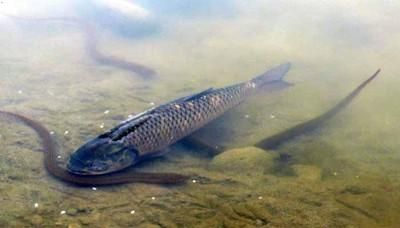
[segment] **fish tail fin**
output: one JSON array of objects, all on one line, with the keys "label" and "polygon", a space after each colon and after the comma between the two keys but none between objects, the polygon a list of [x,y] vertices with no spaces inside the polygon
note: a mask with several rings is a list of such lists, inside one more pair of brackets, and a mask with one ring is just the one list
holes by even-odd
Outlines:
[{"label": "fish tail fin", "polygon": [[291,63],[287,62],[277,66],[256,77],[249,81],[252,83],[254,83],[255,87],[260,89],[258,90],[271,90],[282,89],[292,85],[291,83],[286,82],[282,80],[283,78],[290,69],[291,67]]},{"label": "fish tail fin", "polygon": [[257,86],[261,86],[265,84],[276,82],[281,82],[283,78],[290,69],[291,67],[291,63],[287,62],[279,65],[275,67],[252,79],[251,82],[255,83]]}]

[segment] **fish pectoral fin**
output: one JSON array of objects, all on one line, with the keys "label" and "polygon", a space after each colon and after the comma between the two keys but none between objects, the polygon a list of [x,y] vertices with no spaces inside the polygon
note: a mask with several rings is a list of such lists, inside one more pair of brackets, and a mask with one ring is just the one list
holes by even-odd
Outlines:
[{"label": "fish pectoral fin", "polygon": [[205,141],[198,137],[191,135],[190,135],[179,141],[179,143],[180,143],[191,148],[193,148],[206,152],[206,155],[210,157],[212,157],[221,153],[225,150],[225,147],[217,145],[212,144]]},{"label": "fish pectoral fin", "polygon": [[166,148],[153,152],[150,154],[144,155],[145,160],[146,159],[150,158],[159,157],[164,155],[170,152],[171,152],[171,148],[170,147],[166,147]]}]

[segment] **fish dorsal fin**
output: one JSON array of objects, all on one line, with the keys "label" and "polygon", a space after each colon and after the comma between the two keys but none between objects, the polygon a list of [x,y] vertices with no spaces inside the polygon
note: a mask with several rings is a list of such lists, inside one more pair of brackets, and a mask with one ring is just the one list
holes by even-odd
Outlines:
[{"label": "fish dorsal fin", "polygon": [[184,97],[178,99],[171,102],[169,103],[179,103],[189,101],[191,101],[199,98],[214,91],[214,89],[213,88],[209,88],[205,90],[198,93],[194,94]]},{"label": "fish dorsal fin", "polygon": [[114,141],[122,139],[122,138],[142,125],[148,120],[151,118],[151,115],[144,115],[146,112],[138,116],[127,120],[117,126],[111,130],[107,133],[107,137],[111,138]]}]

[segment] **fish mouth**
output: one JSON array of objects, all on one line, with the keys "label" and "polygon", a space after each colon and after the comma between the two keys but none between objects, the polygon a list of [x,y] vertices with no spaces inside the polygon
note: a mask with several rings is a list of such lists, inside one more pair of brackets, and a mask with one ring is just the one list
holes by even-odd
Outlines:
[{"label": "fish mouth", "polygon": [[105,174],[111,172],[108,170],[109,166],[105,163],[102,163],[96,162],[97,166],[95,167],[98,167],[97,170],[93,170],[89,169],[86,164],[78,159],[74,158],[74,156],[71,156],[68,162],[66,167],[69,172],[73,174],[80,175],[100,175]]},{"label": "fish mouth", "polygon": [[73,174],[78,175],[91,176],[98,175],[102,175],[110,173],[110,171],[106,169],[103,171],[95,171],[97,172],[90,171],[86,169],[82,169],[81,167],[77,167],[76,165],[71,165],[69,162],[66,167],[67,167],[67,171]]},{"label": "fish mouth", "polygon": [[84,163],[77,159],[76,159],[72,156],[71,156],[68,162],[66,167],[68,172],[73,173],[71,174],[84,175],[90,175],[90,172],[87,171],[85,166]]},{"label": "fish mouth", "polygon": [[[79,160],[71,156],[66,166],[68,172],[69,172],[75,175],[88,176],[104,175],[120,171],[121,169],[125,169],[128,165],[121,167],[123,166],[117,166],[101,161],[95,161],[92,163],[92,167],[90,169],[86,164]],[[93,168],[96,167],[96,169]]]}]

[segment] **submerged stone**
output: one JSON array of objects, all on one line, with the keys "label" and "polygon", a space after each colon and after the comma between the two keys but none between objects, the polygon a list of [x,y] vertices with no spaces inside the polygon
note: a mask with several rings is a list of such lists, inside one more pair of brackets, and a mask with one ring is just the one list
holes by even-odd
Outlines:
[{"label": "submerged stone", "polygon": [[246,147],[242,148],[237,148],[226,151],[216,156],[212,161],[210,165],[211,169],[219,171],[244,172],[253,172],[262,173],[267,170],[271,169],[273,165],[274,159],[277,155],[277,154],[254,147]]},{"label": "submerged stone", "polygon": [[368,191],[368,190],[362,187],[354,185],[349,185],[351,186],[347,186],[339,193],[348,193],[356,195],[363,194],[367,193]]},{"label": "submerged stone", "polygon": [[320,168],[315,166],[307,165],[293,165],[293,169],[298,178],[302,180],[309,181],[320,181],[322,176],[322,172]]}]

